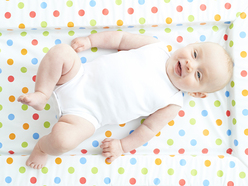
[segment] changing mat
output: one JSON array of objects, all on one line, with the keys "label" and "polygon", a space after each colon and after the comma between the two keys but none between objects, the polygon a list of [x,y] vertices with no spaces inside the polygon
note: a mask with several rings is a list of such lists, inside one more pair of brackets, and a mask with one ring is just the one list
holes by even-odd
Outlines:
[{"label": "changing mat", "polygon": [[[117,186],[128,185],[193,186],[248,186],[248,127],[247,123],[248,111],[247,63],[248,41],[248,4],[246,0],[211,0],[207,1],[201,0],[155,0],[151,1],[145,0],[106,0],[102,1],[90,0],[63,0],[59,1],[37,0],[1,0],[0,6],[0,68],[0,185],[6,186],[41,185],[113,185]],[[75,149],[58,157],[50,156],[46,166],[40,170],[33,170],[24,164],[39,138],[51,132],[53,125],[57,122],[58,110],[55,105],[55,100],[52,96],[44,110],[40,111],[19,103],[17,99],[21,94],[33,92],[38,67],[41,60],[51,47],[57,44],[64,43],[68,44],[76,37],[84,36],[107,30],[121,30],[133,33],[153,36],[166,43],[169,52],[173,53],[177,49],[190,43],[210,41],[218,43],[228,50],[234,61],[234,74],[230,82],[224,89],[210,95],[204,99],[197,99],[184,94],[184,106],[179,112],[176,118],[171,121],[152,139],[144,145],[125,154],[110,164],[101,154],[100,144],[104,138],[122,138],[128,135],[145,121],[145,116],[127,123],[105,126],[97,130],[93,136],[82,143]],[[82,63],[89,63],[98,56],[118,51],[93,48],[78,54]]]}]

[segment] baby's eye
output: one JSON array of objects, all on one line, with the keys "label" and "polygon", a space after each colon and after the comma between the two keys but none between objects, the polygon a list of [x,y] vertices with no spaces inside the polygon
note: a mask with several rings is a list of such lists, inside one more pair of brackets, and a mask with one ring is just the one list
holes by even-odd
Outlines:
[{"label": "baby's eye", "polygon": [[195,50],[194,52],[194,58],[198,57],[197,56],[197,54]]},{"label": "baby's eye", "polygon": [[200,72],[197,72],[197,76],[199,80],[201,77],[201,76]]}]

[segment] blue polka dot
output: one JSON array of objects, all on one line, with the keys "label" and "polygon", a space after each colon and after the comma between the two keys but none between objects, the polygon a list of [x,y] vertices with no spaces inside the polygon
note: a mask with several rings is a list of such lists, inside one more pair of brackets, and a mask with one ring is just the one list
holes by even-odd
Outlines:
[{"label": "blue polka dot", "polygon": [[31,61],[32,64],[36,65],[38,63],[38,59],[37,58],[33,58]]},{"label": "blue polka dot", "polygon": [[84,57],[79,58],[81,59],[81,63],[83,63],[83,64],[87,62],[87,59]]},{"label": "blue polka dot", "polygon": [[42,2],[40,6],[41,6],[42,9],[45,9],[47,7],[47,3],[46,2]]},{"label": "blue polka dot", "polygon": [[200,37],[200,41],[204,42],[206,40],[206,36],[205,35],[201,35]]},{"label": "blue polka dot", "polygon": [[14,114],[9,114],[8,117],[9,120],[14,120],[15,118]]},{"label": "blue polka dot", "polygon": [[231,161],[230,160],[229,166],[230,168],[234,168],[235,166],[235,162]]},{"label": "blue polka dot", "polygon": [[108,177],[107,176],[104,180],[105,185],[106,184],[110,184],[111,183],[111,179]]},{"label": "blue polka dot", "polygon": [[208,114],[207,110],[204,110],[201,112],[202,116],[206,117]]},{"label": "blue polka dot", "polygon": [[225,22],[223,23],[225,24],[231,24],[231,21],[227,21]]},{"label": "blue polka dot", "polygon": [[86,158],[82,157],[80,160],[81,165],[82,164],[85,164],[87,162]]},{"label": "blue polka dot", "polygon": [[209,181],[208,180],[204,180],[203,182],[203,186],[209,186]]},{"label": "blue polka dot", "polygon": [[87,29],[84,27],[79,27],[79,29]]},{"label": "blue polka dot", "polygon": [[180,161],[180,165],[183,166],[187,165],[186,164],[186,160],[185,159],[181,159]]},{"label": "blue polka dot", "polygon": [[7,43],[8,46],[12,46],[13,45],[13,41],[12,40],[8,40]]},{"label": "blue polka dot", "polygon": [[0,67],[0,75],[2,73],[2,69]]},{"label": "blue polka dot", "polygon": [[160,179],[159,178],[155,178],[153,182],[154,182],[155,185],[159,185],[160,183]]},{"label": "blue polka dot", "polygon": [[1,144],[3,143],[0,143],[0,147],[1,149],[3,145]]},{"label": "blue polka dot", "polygon": [[54,177],[56,178],[54,180],[55,184],[59,184],[61,181],[62,180],[58,177]]},{"label": "blue polka dot", "polygon": [[234,145],[237,146],[238,146],[238,140],[235,139],[234,141]]},{"label": "blue polka dot", "polygon": [[145,0],[138,0],[138,2],[140,5],[144,5],[145,4]]},{"label": "blue polka dot", "polygon": [[240,31],[240,36],[241,38],[245,38],[246,37],[246,33],[242,31],[241,33]]},{"label": "blue polka dot", "polygon": [[131,158],[130,161],[131,164],[134,165],[138,162],[137,161],[135,158]]},{"label": "blue polka dot", "polygon": [[132,130],[128,133],[130,134],[135,131],[133,130]]},{"label": "blue polka dot", "polygon": [[37,140],[38,138],[39,140],[39,134],[38,133],[34,133],[33,136],[33,138]]},{"label": "blue polka dot", "polygon": [[246,109],[245,108],[242,112],[243,115],[246,116],[248,115],[248,110]]},{"label": "blue polka dot", "polygon": [[225,94],[226,97],[229,97],[230,95],[229,91],[226,91]]},{"label": "blue polka dot", "polygon": [[147,146],[148,144],[148,142],[143,145],[143,146]]},{"label": "blue polka dot", "polygon": [[134,28],[134,26],[128,26],[128,28]]},{"label": "blue polka dot", "polygon": [[190,143],[192,146],[196,146],[197,142],[194,138],[193,140],[190,141]]},{"label": "blue polka dot", "polygon": [[92,143],[93,148],[94,147],[98,147],[99,143],[97,140],[94,140]]},{"label": "blue polka dot", "polygon": [[183,24],[178,24],[175,26],[183,26]]},{"label": "blue polka dot", "polygon": [[92,0],[91,0],[89,4],[90,4],[91,7],[94,7],[96,5],[96,1]]},{"label": "blue polka dot", "polygon": [[12,182],[12,178],[8,176],[8,177],[5,178],[5,182],[7,183],[11,183]]},{"label": "blue polka dot", "polygon": [[61,44],[61,40],[60,39],[56,39],[55,42],[56,46],[58,44]]},{"label": "blue polka dot", "polygon": [[185,131],[184,130],[180,130],[179,133],[180,136],[184,136],[185,135]]},{"label": "blue polka dot", "polygon": [[231,136],[231,130],[229,130],[231,129],[227,130],[227,135],[230,136]]},{"label": "blue polka dot", "polygon": [[188,0],[188,2],[193,2],[193,0]]}]

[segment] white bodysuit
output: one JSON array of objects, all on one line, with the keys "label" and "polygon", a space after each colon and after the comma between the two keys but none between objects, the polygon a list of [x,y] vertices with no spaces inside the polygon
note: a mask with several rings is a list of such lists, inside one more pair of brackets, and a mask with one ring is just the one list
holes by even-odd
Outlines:
[{"label": "white bodysuit", "polygon": [[182,106],[182,94],[170,81],[166,73],[166,62],[169,57],[166,46],[163,42],[158,42],[135,49],[127,51],[122,51],[112,54],[102,56],[91,62],[82,65],[76,76],[68,82],[55,88],[54,92],[57,98],[58,103],[61,110],[61,115],[65,115],[70,114],[79,116],[85,118],[94,125],[96,129],[106,124],[122,124],[135,119],[141,116],[148,116],[158,110],[170,104],[174,104]]}]

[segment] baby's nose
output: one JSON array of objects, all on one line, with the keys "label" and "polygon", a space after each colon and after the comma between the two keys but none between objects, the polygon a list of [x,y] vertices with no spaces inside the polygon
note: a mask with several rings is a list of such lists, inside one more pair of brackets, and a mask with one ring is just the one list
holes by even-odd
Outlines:
[{"label": "baby's nose", "polygon": [[189,74],[192,70],[192,67],[189,61],[187,59],[186,64],[186,69]]}]

